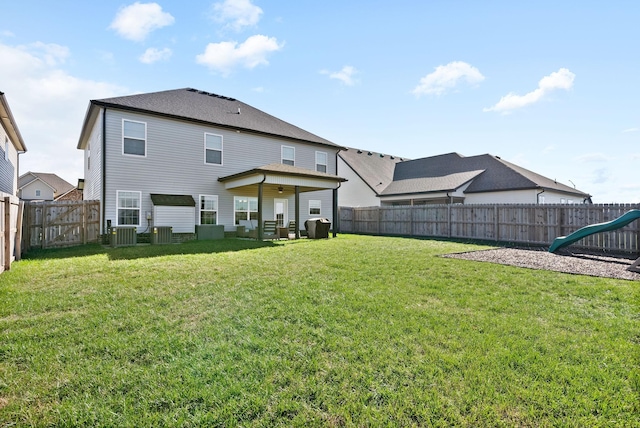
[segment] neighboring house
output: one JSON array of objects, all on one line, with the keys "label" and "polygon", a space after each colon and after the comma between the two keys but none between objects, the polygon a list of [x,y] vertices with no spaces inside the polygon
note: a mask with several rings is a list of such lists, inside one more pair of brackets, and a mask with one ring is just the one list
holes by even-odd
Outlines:
[{"label": "neighboring house", "polygon": [[353,206],[408,205],[462,203],[466,204],[509,203],[591,203],[591,195],[557,182],[494,156],[486,154],[468,157],[455,153],[410,160],[351,148],[339,153],[338,174],[350,180],[341,187],[340,206]]},{"label": "neighboring house", "polygon": [[235,99],[189,88],[90,101],[77,147],[84,151],[84,199],[101,200],[101,231],[105,234],[109,226],[135,226],[140,234],[153,226],[172,226],[174,233],[194,233],[195,226],[211,224],[223,225],[225,230],[233,231],[240,225],[256,225],[261,237],[263,220],[276,220],[284,227],[293,219],[298,229],[310,217],[324,217],[332,221],[337,210],[337,189],[344,180],[336,175],[337,153],[342,147],[270,115]]},{"label": "neighboring house", "polygon": [[50,173],[28,172],[19,177],[18,183],[19,197],[23,200],[42,200],[46,201],[59,200],[81,200],[82,196],[81,191],[78,199],[78,191],[75,186],[69,183],[55,174]]},{"label": "neighboring house", "polygon": [[19,161],[18,162],[19,155],[27,151],[26,147],[3,92],[0,92],[0,191],[13,196],[17,196]]}]

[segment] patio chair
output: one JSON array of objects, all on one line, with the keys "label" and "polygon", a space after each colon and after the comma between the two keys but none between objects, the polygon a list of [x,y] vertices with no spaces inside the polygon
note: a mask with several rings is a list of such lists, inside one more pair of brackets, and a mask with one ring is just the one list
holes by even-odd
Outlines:
[{"label": "patio chair", "polygon": [[263,239],[279,239],[279,237],[277,229],[277,222],[274,220],[266,220],[264,221],[263,232]]},{"label": "patio chair", "polygon": [[288,222],[288,232],[289,236],[293,235],[294,239],[296,238],[295,233],[296,233],[295,228],[296,230],[296,222],[292,220]]}]

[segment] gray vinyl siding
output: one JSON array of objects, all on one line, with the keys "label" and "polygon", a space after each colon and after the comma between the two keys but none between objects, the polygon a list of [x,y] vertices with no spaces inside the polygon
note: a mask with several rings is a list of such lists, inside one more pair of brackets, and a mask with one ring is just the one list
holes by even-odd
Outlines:
[{"label": "gray vinyl siding", "polygon": [[[15,196],[17,195],[17,177],[18,173],[17,168],[17,159],[18,155],[16,150],[9,138],[3,126],[0,126],[0,192],[8,193]],[[5,150],[7,150],[6,155],[7,159],[5,159]],[[5,145],[5,141],[10,142]]]},{"label": "gray vinyl siding", "polygon": [[[98,116],[90,134],[88,149],[84,151],[84,167],[85,187],[83,193],[83,199],[88,200],[98,200],[102,202],[102,116],[102,111]],[[89,160],[90,153],[90,162]]]},{"label": "gray vinyl siding", "polygon": [[[154,211],[149,194],[154,193],[191,195],[197,202],[193,222],[199,224],[199,195],[218,195],[218,224],[225,225],[226,230],[234,230],[234,196],[246,196],[257,197],[256,193],[244,193],[237,189],[226,190],[223,183],[218,182],[218,177],[230,175],[268,164],[281,162],[281,145],[295,146],[295,166],[315,170],[315,151],[325,151],[328,155],[327,173],[336,174],[336,161],[335,150],[312,144],[301,143],[177,120],[112,109],[107,109],[106,118],[107,159],[106,164],[106,218],[116,224],[116,191],[142,191],[141,210],[142,218],[139,232],[144,232],[148,226],[145,213]],[[147,126],[146,156],[122,155],[122,119],[145,122]],[[204,137],[205,132],[223,136],[222,165],[205,164]],[[332,190],[301,194],[301,224],[308,216],[308,199],[321,199],[323,217],[331,218]],[[278,197],[277,188],[264,187],[263,219],[273,218],[273,198]],[[289,220],[294,219],[295,208],[293,195],[289,199]],[[91,165],[93,171],[96,154],[92,141]]]}]

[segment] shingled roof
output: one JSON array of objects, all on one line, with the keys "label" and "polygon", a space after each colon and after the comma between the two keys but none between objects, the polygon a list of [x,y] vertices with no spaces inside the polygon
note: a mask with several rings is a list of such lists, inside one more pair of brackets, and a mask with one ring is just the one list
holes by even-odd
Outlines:
[{"label": "shingled roof", "polygon": [[393,179],[395,181],[423,178],[431,178],[448,176],[453,174],[482,171],[465,190],[466,194],[473,193],[499,191],[533,189],[541,188],[559,191],[584,197],[590,196],[586,193],[543,176],[494,156],[488,154],[466,157],[455,152],[441,155],[417,159],[398,164],[395,169]]},{"label": "shingled roof", "polygon": [[397,164],[406,160],[406,158],[353,148],[348,148],[339,152],[338,155],[378,196],[392,182],[395,169]]},{"label": "shingled roof", "polygon": [[243,131],[253,132],[282,138],[334,147],[341,147],[329,141],[257,109],[236,99],[191,88],[178,89],[95,100],[91,100],[78,146],[79,150],[83,148],[87,137],[89,119],[92,115],[92,108],[100,107],[121,109],[214,125],[220,127]]},{"label": "shingled roof", "polygon": [[54,199],[66,194],[76,188],[75,186],[53,173],[47,173],[33,172],[29,171],[18,178],[18,188],[20,189],[35,181],[40,181],[51,188],[54,192]]}]

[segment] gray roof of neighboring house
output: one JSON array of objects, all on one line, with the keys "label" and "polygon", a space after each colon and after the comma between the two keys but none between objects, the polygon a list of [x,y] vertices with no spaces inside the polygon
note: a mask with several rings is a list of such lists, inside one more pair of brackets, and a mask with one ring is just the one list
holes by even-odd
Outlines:
[{"label": "gray roof of neighboring house", "polygon": [[465,157],[457,153],[449,153],[442,155],[412,160],[401,163],[396,166],[394,174],[394,181],[411,179],[447,176],[453,174],[483,170],[466,189],[464,193],[475,193],[495,191],[517,190],[541,188],[553,190],[581,196],[588,198],[588,194],[569,186],[565,185],[494,156],[486,154],[477,156]]},{"label": "gray roof of neighboring house", "polygon": [[26,152],[27,149],[17,125],[10,109],[4,93],[0,91],[0,122],[9,136],[12,143],[17,151]]},{"label": "gray roof of neighboring house", "polygon": [[437,192],[453,191],[482,174],[485,170],[472,171],[449,174],[444,176],[416,178],[392,181],[381,193],[382,196]]},{"label": "gray roof of neighboring house", "polygon": [[19,177],[18,182],[18,188],[20,189],[37,180],[41,181],[54,190],[54,198],[64,194],[76,188],[76,187],[55,174],[50,173],[28,172]]},{"label": "gray roof of neighboring house", "polygon": [[92,115],[92,108],[96,106],[110,108],[115,108],[147,113],[178,119],[184,119],[197,122],[236,130],[252,132],[339,148],[336,144],[275,117],[236,99],[190,88],[179,89],[94,100],[90,101],[90,106],[86,116],[78,147],[82,149],[88,134],[87,123]]},{"label": "gray roof of neighboring house", "polygon": [[339,152],[338,155],[378,196],[392,182],[395,168],[397,163],[406,161],[406,158],[390,155],[383,154],[355,148],[349,148]]}]

